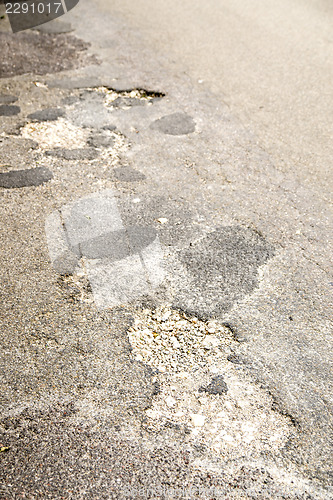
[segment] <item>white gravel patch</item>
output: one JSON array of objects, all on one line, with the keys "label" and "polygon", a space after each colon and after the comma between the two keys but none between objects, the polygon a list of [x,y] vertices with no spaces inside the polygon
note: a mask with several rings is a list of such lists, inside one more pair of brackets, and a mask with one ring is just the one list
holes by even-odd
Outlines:
[{"label": "white gravel patch", "polygon": [[[242,367],[227,360],[227,356],[232,353],[235,342],[229,329],[215,322],[206,323],[194,317],[190,317],[168,308],[153,312],[147,309],[137,316],[135,323],[129,331],[129,337],[135,358],[159,370],[160,393],[155,397],[152,407],[146,411],[149,431],[157,433],[162,441],[170,438],[170,426],[182,430],[190,443],[205,447],[205,455],[208,460],[214,459],[219,456],[232,461],[242,456],[258,457],[264,452],[277,452],[282,448],[293,431],[293,427],[288,418],[272,410],[272,398],[257,384],[246,375]],[[227,393],[211,394],[199,389],[207,386],[216,375],[222,375],[228,389]]]},{"label": "white gravel patch", "polygon": [[60,118],[55,121],[35,123],[37,122],[31,122],[25,125],[21,130],[21,135],[26,138],[32,139],[38,142],[39,146],[45,149],[51,149],[56,147],[73,149],[86,147],[86,143],[90,132],[88,129],[83,129],[72,124],[63,118]]},{"label": "white gravel patch", "polygon": [[94,90],[105,95],[105,106],[110,108],[112,104],[117,98],[121,97],[142,100],[150,102],[154,97],[146,94],[144,90],[135,89],[131,91],[127,92],[117,92],[109,89],[105,87],[100,87]]}]

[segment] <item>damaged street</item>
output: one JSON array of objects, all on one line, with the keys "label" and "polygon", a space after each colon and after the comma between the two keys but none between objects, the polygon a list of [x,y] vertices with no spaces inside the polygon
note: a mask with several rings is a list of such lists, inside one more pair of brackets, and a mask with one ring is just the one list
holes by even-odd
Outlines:
[{"label": "damaged street", "polygon": [[[284,0],[268,14],[256,1],[252,11],[233,0],[229,5],[170,4],[126,1],[82,0],[71,10],[51,22],[13,33],[4,6],[0,6],[0,63],[1,329],[0,498],[104,499],[332,499],[332,191],[330,122],[332,62],[328,26],[332,10],[326,3],[298,0],[289,13]],[[289,27],[299,17],[298,31]]]}]

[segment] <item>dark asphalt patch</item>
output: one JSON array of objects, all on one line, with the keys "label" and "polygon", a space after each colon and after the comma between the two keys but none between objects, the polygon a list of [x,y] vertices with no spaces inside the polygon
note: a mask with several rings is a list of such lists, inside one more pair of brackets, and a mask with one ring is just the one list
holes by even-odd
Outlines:
[{"label": "dark asphalt patch", "polygon": [[150,102],[147,100],[137,98],[123,97],[122,96],[117,98],[112,102],[109,105],[115,108],[124,108],[136,106],[143,106]]},{"label": "dark asphalt patch", "polygon": [[0,104],[11,104],[17,101],[18,99],[18,97],[11,95],[0,94]]},{"label": "dark asphalt patch", "polygon": [[132,182],[141,181],[147,178],[146,177],[142,172],[136,170],[129,166],[124,166],[126,167],[119,167],[115,168],[112,172],[112,177],[120,181],[125,182]]},{"label": "dark asphalt patch", "polygon": [[185,250],[179,253],[179,258],[185,269],[186,274],[180,281],[178,294],[175,300],[175,306],[203,318],[215,316],[219,317],[231,308],[235,302],[252,292],[258,285],[258,270],[274,253],[273,247],[265,241],[263,237],[251,229],[235,226],[219,228],[204,238],[192,244]]},{"label": "dark asphalt patch", "polygon": [[186,135],[195,132],[195,123],[192,117],[185,113],[177,112],[163,117],[159,119],[154,121],[150,126],[151,129],[156,130],[162,133],[170,135]]},{"label": "dark asphalt patch", "polygon": [[106,130],[105,132],[101,131],[102,132],[92,134],[89,138],[87,142],[88,145],[95,148],[108,148],[113,146],[114,144],[114,138],[109,135]]},{"label": "dark asphalt patch", "polygon": [[30,169],[23,170],[19,170],[0,173],[0,187],[7,188],[19,188],[33,186],[38,186],[44,183],[49,181],[53,178],[53,174],[48,168],[44,167],[39,167]]},{"label": "dark asphalt patch", "polygon": [[205,387],[201,387],[199,388],[199,392],[205,392],[214,395],[220,395],[225,394],[229,391],[228,390],[227,384],[226,384],[222,375],[218,375],[214,377],[213,377],[210,383]]},{"label": "dark asphalt patch", "polygon": [[48,108],[43,110],[39,110],[28,115],[28,118],[34,121],[42,122],[45,121],[54,121],[61,117],[63,117],[65,114],[64,110],[56,108]]},{"label": "dark asphalt patch", "polygon": [[4,78],[27,73],[42,75],[72,69],[78,67],[85,62],[94,62],[95,58],[84,56],[89,45],[73,36],[64,34],[49,34],[30,31],[12,34],[0,32],[1,59],[0,60],[0,78]]},{"label": "dark asphalt patch", "polygon": [[98,151],[92,148],[68,149],[58,148],[60,149],[49,150],[45,151],[45,155],[63,159],[71,161],[76,160],[91,160],[95,159],[98,155]]},{"label": "dark asphalt patch", "polygon": [[0,105],[0,116],[13,116],[19,114],[21,110],[19,106],[11,105],[3,104],[5,105]]}]

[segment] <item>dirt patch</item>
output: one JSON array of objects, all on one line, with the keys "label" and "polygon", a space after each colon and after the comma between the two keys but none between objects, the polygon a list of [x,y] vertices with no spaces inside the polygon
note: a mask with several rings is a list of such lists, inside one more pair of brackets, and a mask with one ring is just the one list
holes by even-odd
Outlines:
[{"label": "dirt patch", "polygon": [[96,62],[95,57],[87,56],[85,52],[89,45],[73,36],[64,34],[53,34],[30,32],[25,32],[16,34],[6,33],[0,33],[1,56],[0,65],[0,78],[4,78],[27,73],[36,73],[40,75],[58,72],[75,68],[87,62]]}]

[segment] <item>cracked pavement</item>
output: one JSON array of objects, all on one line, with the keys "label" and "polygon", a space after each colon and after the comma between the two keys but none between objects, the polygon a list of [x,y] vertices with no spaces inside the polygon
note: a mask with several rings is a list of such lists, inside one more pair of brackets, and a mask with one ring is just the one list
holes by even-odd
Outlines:
[{"label": "cracked pavement", "polygon": [[0,119],[1,271],[1,467],[0,498],[185,498],[332,499],[332,304],[333,278],[331,269],[332,215],[328,195],[275,166],[273,159],[216,95],[182,74],[175,74],[129,24],[102,11],[95,3],[82,0],[65,18],[26,32],[11,34],[6,19],[0,20],[0,40],[4,48],[0,65]]}]

